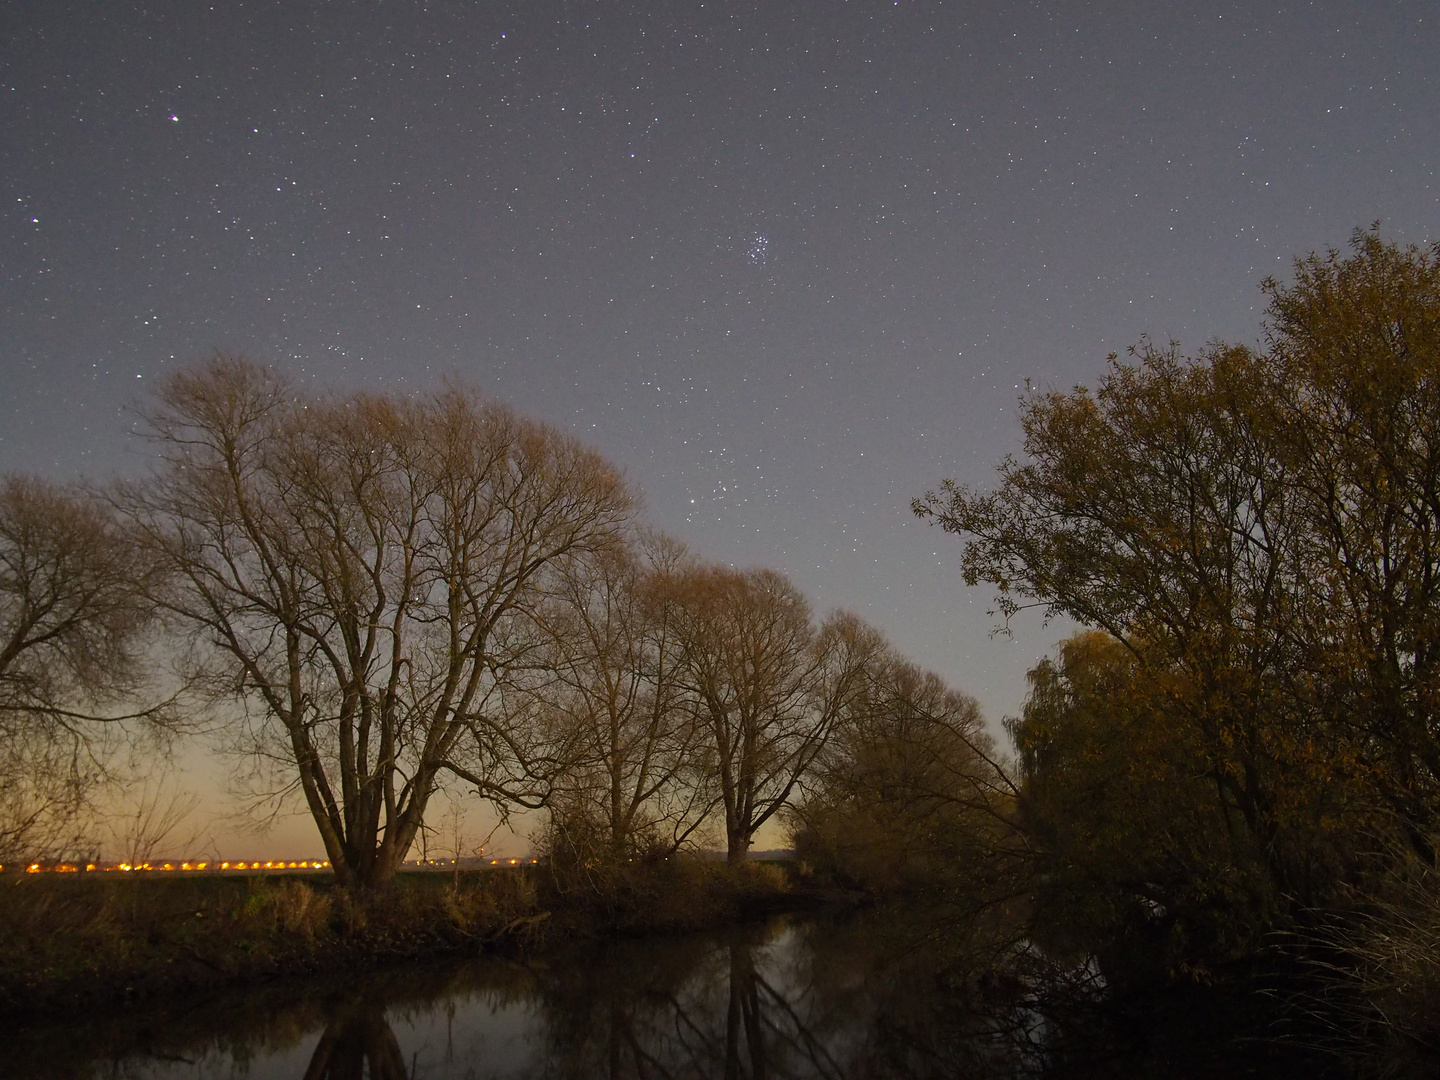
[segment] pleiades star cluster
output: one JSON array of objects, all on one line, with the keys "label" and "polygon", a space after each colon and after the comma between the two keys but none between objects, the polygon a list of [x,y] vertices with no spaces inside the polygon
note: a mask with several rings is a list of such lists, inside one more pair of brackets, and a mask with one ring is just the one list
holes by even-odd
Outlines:
[{"label": "pleiades star cluster", "polygon": [[1147,335],[1197,348],[1216,336],[1252,341],[1259,332],[1260,279],[1378,219],[1386,238],[1419,243],[1436,238],[1440,12],[1433,3],[767,3],[129,2],[11,3],[0,16],[0,470],[101,478],[144,466],[127,408],[164,372],[220,349],[248,353],[317,386],[418,389],[457,377],[583,436],[626,470],[656,523],[716,560],[784,570],[822,607],[848,606],[886,630],[904,652],[979,698],[992,723],[1021,705],[1025,671],[1065,629],[1019,619],[1014,640],[993,637],[987,592],[961,586],[957,543],[910,518],[907,502],[947,475],[982,486],[1018,440],[1014,405],[1025,389],[1096,381],[1109,354]]}]

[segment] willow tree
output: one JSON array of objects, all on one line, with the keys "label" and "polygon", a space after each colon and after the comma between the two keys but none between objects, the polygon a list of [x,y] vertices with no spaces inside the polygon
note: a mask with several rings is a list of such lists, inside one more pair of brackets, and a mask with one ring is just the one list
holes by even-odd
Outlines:
[{"label": "willow tree", "polygon": [[148,728],[174,720],[166,702],[137,708],[136,701],[147,694],[146,631],[155,624],[154,609],[145,598],[156,573],[106,504],[83,492],[35,478],[12,476],[0,479],[0,863],[59,854],[81,838],[82,820],[95,795],[115,778],[116,753]]},{"label": "willow tree", "polygon": [[723,816],[728,861],[742,863],[759,828],[789,804],[798,786],[823,749],[850,699],[862,689],[864,664],[882,644],[879,635],[852,616],[839,613],[817,628],[805,597],[783,576],[770,570],[741,571],[715,566],[693,568],[674,583],[680,604],[677,624],[682,686],[703,736],[708,780]]},{"label": "willow tree", "polygon": [[454,389],[419,398],[396,395],[310,396],[244,359],[219,357],[207,365],[170,376],[146,419],[162,463],[151,478],[126,489],[123,501],[149,544],[147,553],[171,572],[162,604],[190,630],[211,694],[244,707],[246,746],[281,767],[302,794],[340,882],[360,887],[381,886],[395,874],[421,827],[429,798],[447,780],[463,783],[502,809],[539,805],[561,764],[526,710],[509,708],[506,694],[536,648],[535,616],[549,587],[565,563],[614,545],[632,505],[621,479],[603,459],[564,434]]},{"label": "willow tree", "polygon": [[861,670],[859,688],[848,696],[828,743],[803,783],[803,798],[787,815],[797,853],[808,862],[873,887],[979,882],[984,862],[1004,855],[996,838],[1008,831],[1015,792],[999,762],[976,702],[886,647],[874,649]]},{"label": "willow tree", "polygon": [[689,561],[679,544],[651,536],[627,550],[573,563],[550,607],[542,674],[533,692],[538,708],[570,762],[551,803],[547,843],[552,859],[603,868],[642,854],[673,852],[700,827],[712,804],[702,776],[703,743],[683,688],[679,634],[680,602],[676,571]]}]

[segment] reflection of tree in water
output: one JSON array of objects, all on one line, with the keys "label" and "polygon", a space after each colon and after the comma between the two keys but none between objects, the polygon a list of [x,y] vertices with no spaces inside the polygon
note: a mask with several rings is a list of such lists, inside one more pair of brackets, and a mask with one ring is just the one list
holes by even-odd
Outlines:
[{"label": "reflection of tree in water", "polygon": [[651,1080],[789,1080],[795,1078],[1009,1077],[1044,1072],[1035,1012],[1027,1010],[1017,987],[967,981],[957,956],[938,947],[922,922],[899,920],[880,925],[868,919],[840,925],[832,923],[756,928],[716,938],[616,945],[598,950],[584,962],[543,973],[538,982],[546,1028],[544,1077]]},{"label": "reflection of tree in water", "polygon": [[254,986],[215,996],[189,995],[88,1016],[69,1016],[62,1023],[24,1028],[0,1039],[0,1076],[23,1076],[37,1080],[88,1080],[96,1075],[150,1077],[156,1062],[162,1070],[170,1063],[187,1064],[198,1075],[267,1076],[265,1059],[294,1050],[321,1032],[321,1043],[331,1040],[323,1062],[318,1046],[306,1075],[321,1077],[385,1076],[365,1056],[385,1060],[366,1049],[395,1039],[390,1026],[453,1008],[457,1001],[480,999],[490,1010],[532,1000],[533,976],[523,966],[506,962],[433,961],[384,970],[317,977],[290,983]]},{"label": "reflection of tree in water", "polygon": [[395,1033],[386,1018],[383,1003],[373,998],[365,997],[345,1004],[332,1014],[316,1046],[305,1074],[306,1080],[408,1080],[409,1074]]},{"label": "reflection of tree in water", "polygon": [[[666,942],[662,948],[597,948],[591,956],[574,957],[553,969],[538,968],[540,992],[545,1004],[545,1074],[566,1077],[651,1078],[749,1080],[785,1080],[792,1077],[840,1077],[845,1074],[790,998],[791,989],[776,984],[776,974],[784,974],[768,929],[754,928],[717,942],[711,938]],[[408,1080],[411,1071],[386,1013],[386,995],[361,990],[354,997],[332,1001],[304,1080]]]},{"label": "reflection of tree in water", "polygon": [[755,949],[748,944],[730,946],[729,1007],[727,1011],[725,1071],[726,1078],[745,1076],[740,1047],[741,1035],[748,1051],[749,1077],[758,1080],[767,1075],[813,1075],[826,1077],[839,1076],[841,1071],[825,1041],[818,1036],[811,1022],[802,1016],[788,996],[757,970]]},{"label": "reflection of tree in water", "polygon": [[[387,1080],[410,1076],[511,1077],[529,1080],[852,1080],[1049,1077],[1292,1075],[1298,1070],[1277,1067],[1267,1074],[1215,1055],[1227,1035],[1215,1022],[1204,1028],[1192,1006],[1149,1011],[1144,1045],[1135,1050],[1109,1019],[1109,1004],[1045,981],[1044,972],[997,960],[994,933],[979,934],[970,946],[943,910],[928,917],[913,900],[900,909],[878,908],[857,919],[749,927],[724,934],[587,944],[536,956],[527,964],[495,962],[441,963],[250,990],[210,1002],[172,1002],[0,1040],[0,1074],[63,1080],[97,1075],[151,1076],[171,1062],[189,1063],[193,1075],[269,1075],[278,1054],[300,1052],[317,1038],[305,1076],[314,1080]],[[495,1017],[508,1016],[498,1039]]]},{"label": "reflection of tree in water", "polygon": [[[787,1080],[804,1077],[1014,1075],[1015,1069],[972,1069],[984,1025],[966,1012],[966,999],[944,991],[935,977],[937,948],[920,947],[890,919],[752,926],[727,933],[590,944],[540,954],[527,963],[438,963],[261,988],[208,1001],[149,1006],[70,1028],[58,1054],[54,1032],[33,1031],[32,1054],[0,1046],[0,1062],[26,1063],[16,1074],[59,1078],[89,1075],[97,1061],[110,1061],[114,1073],[146,1072],[145,1062],[184,1060],[245,1069],[317,1038],[306,1075],[325,1079],[407,1077],[415,1050],[425,1075],[524,1075],[546,1080],[599,1077],[657,1080]],[[495,1011],[516,1008],[528,1054],[506,1063],[473,1054]],[[440,1016],[440,1042],[415,1043],[414,1034]],[[446,1046],[446,1012],[464,1026],[465,1040]]]},{"label": "reflection of tree in water", "polygon": [[796,985],[803,986],[811,1030],[834,1046],[848,1076],[907,1078],[951,1076],[1006,1077],[1036,1073],[1043,1057],[1038,1015],[1027,1007],[1025,987],[1007,974],[1003,935],[994,928],[968,924],[945,907],[928,908],[911,904],[904,911],[880,909],[866,919],[806,926],[804,947],[793,950]]},{"label": "reflection of tree in water", "polygon": [[[993,935],[981,934],[969,946],[942,910],[931,924],[913,903],[904,910],[878,910],[859,920],[750,927],[721,935],[596,944],[537,960],[528,970],[512,967],[504,990],[492,968],[486,980],[455,980],[451,995],[478,992],[492,1006],[502,998],[531,1005],[530,1056],[506,1068],[486,1057],[447,1057],[440,1073],[424,1075],[523,1076],[535,1080],[933,1080],[955,1077],[992,1080],[1026,1077],[1226,1077],[1263,1056],[1252,1048],[1240,1059],[1158,1031],[1148,1046],[1128,1046],[1105,1019],[1105,1007],[1078,982],[1068,987],[1038,957],[1028,970],[1021,961],[998,962]],[[395,1080],[409,1076],[404,1055],[387,1019],[401,1026],[407,1010],[393,994],[371,993],[332,1002],[306,1080]],[[416,1010],[432,1016],[439,999]],[[1281,1067],[1261,1075],[1288,1075]],[[1207,1041],[1224,1042],[1213,1030]]]},{"label": "reflection of tree in water", "polygon": [[558,969],[541,980],[549,1053],[544,1073],[561,1077],[656,1078],[692,1080],[714,1077],[735,1080],[842,1075],[826,1046],[791,1002],[789,989],[774,982],[779,966],[772,928],[751,928],[720,939],[675,940],[659,950],[620,946],[598,951],[590,962]]}]

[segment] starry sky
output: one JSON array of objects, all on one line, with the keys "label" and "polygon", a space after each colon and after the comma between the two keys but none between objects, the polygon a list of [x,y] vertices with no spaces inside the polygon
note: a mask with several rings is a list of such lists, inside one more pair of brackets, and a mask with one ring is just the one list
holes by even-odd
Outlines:
[{"label": "starry sky", "polygon": [[99,478],[144,467],[127,408],[164,371],[224,348],[271,362],[316,387],[426,389],[453,375],[579,435],[626,470],[655,522],[713,560],[784,570],[824,609],[846,606],[885,630],[904,652],[978,698],[992,725],[1021,706],[1025,672],[1067,629],[1021,616],[1010,639],[992,636],[989,589],[966,590],[958,576],[959,542],[911,518],[908,501],[947,476],[983,486],[1018,440],[1015,404],[1025,388],[1095,383],[1109,354],[1147,335],[1196,349],[1216,337],[1251,342],[1259,335],[1260,279],[1378,219],[1386,238],[1414,244],[1440,239],[1440,5],[1428,2],[831,2],[227,2],[18,0],[0,14],[0,470]]}]

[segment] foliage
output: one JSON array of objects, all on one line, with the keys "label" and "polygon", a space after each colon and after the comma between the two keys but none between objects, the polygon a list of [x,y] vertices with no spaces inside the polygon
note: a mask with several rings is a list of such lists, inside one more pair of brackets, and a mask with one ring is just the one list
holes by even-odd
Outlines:
[{"label": "foliage", "polygon": [[[1382,836],[1399,834],[1426,860],[1440,799],[1440,723],[1436,711],[1440,482],[1440,250],[1401,249],[1359,232],[1347,257],[1335,252],[1298,261],[1293,284],[1264,283],[1270,300],[1263,348],[1212,345],[1194,360],[1145,343],[1130,364],[1115,360],[1099,388],[1037,394],[1021,403],[1025,460],[1005,459],[996,490],[982,495],[952,483],[916,502],[916,512],[967,538],[962,561],[967,582],[994,582],[1006,618],[1029,603],[1103,630],[1126,651],[1135,695],[1086,724],[1084,694],[1065,734],[1093,733],[1069,776],[1093,767],[1110,776],[1132,728],[1138,750],[1122,754],[1152,773],[1157,796],[1168,773],[1210,786],[1213,810],[1186,798],[1168,810],[1194,850],[1176,871],[1201,886],[1224,865],[1244,879],[1231,916],[1252,912],[1251,934],[1337,903],[1343,882],[1372,871],[1368,855]],[[1105,787],[1094,831],[1121,817]],[[1172,822],[1146,801],[1152,831]],[[1224,860],[1203,853],[1214,841],[1223,837]]]},{"label": "foliage", "polygon": [[1301,602],[1291,634],[1304,684],[1296,688],[1305,705],[1326,716],[1345,734],[1347,749],[1358,755],[1368,788],[1380,797],[1422,859],[1432,861],[1440,809],[1440,245],[1426,252],[1384,244],[1374,233],[1357,233],[1350,258],[1313,256],[1297,263],[1295,284],[1287,289],[1268,281],[1270,323],[1265,358],[1272,366],[1281,445],[1292,470],[1295,499],[1301,515]]},{"label": "foliage", "polygon": [[[1317,931],[1316,938],[1324,947],[1305,958],[1317,977],[1312,1011],[1332,1024],[1332,1041],[1350,1053],[1360,1050],[1385,1061],[1386,1074],[1403,1075],[1408,1065],[1418,1074],[1422,1067],[1433,1073],[1433,1055],[1440,1043],[1440,870],[1408,850],[1398,852],[1386,875],[1352,896],[1353,910],[1332,915]],[[1419,1069],[1405,1059],[1416,1057],[1423,1063]]]},{"label": "foliage", "polygon": [[448,874],[402,873],[381,893],[339,889],[324,876],[190,876],[171,879],[122,875],[6,875],[0,878],[0,1014],[29,1012],[132,995],[165,993],[329,968],[348,969],[386,957],[420,956],[476,947],[515,932],[540,913],[538,890],[530,871],[506,869],[464,872],[456,882]]},{"label": "foliage", "polygon": [[538,878],[542,885],[542,902],[555,912],[560,933],[575,928],[587,933],[661,933],[703,929],[732,924],[755,915],[787,910],[798,904],[791,892],[790,873],[780,865],[754,860],[736,864],[699,853],[683,852],[671,855],[655,853],[621,862],[599,861],[586,865],[573,862],[545,865]]},{"label": "foliage", "polygon": [[847,703],[832,736],[804,783],[805,797],[788,817],[797,857],[812,869],[873,890],[919,887],[974,877],[999,841],[1013,796],[974,700],[946,686],[939,677],[909,664],[887,647],[875,651],[863,668],[863,686]]},{"label": "foliage", "polygon": [[1194,731],[1174,722],[1174,683],[1157,685],[1150,671],[1115,639],[1091,630],[1063,642],[1057,661],[1045,660],[1030,673],[1031,690],[1022,717],[1007,724],[1017,750],[1022,778],[1017,823],[1027,836],[1035,886],[1034,933],[1057,956],[1101,955],[1109,978],[1205,976],[1205,967],[1253,954],[1279,916],[1280,900],[1250,835],[1227,820],[1228,809],[1205,765],[1204,750]]}]

